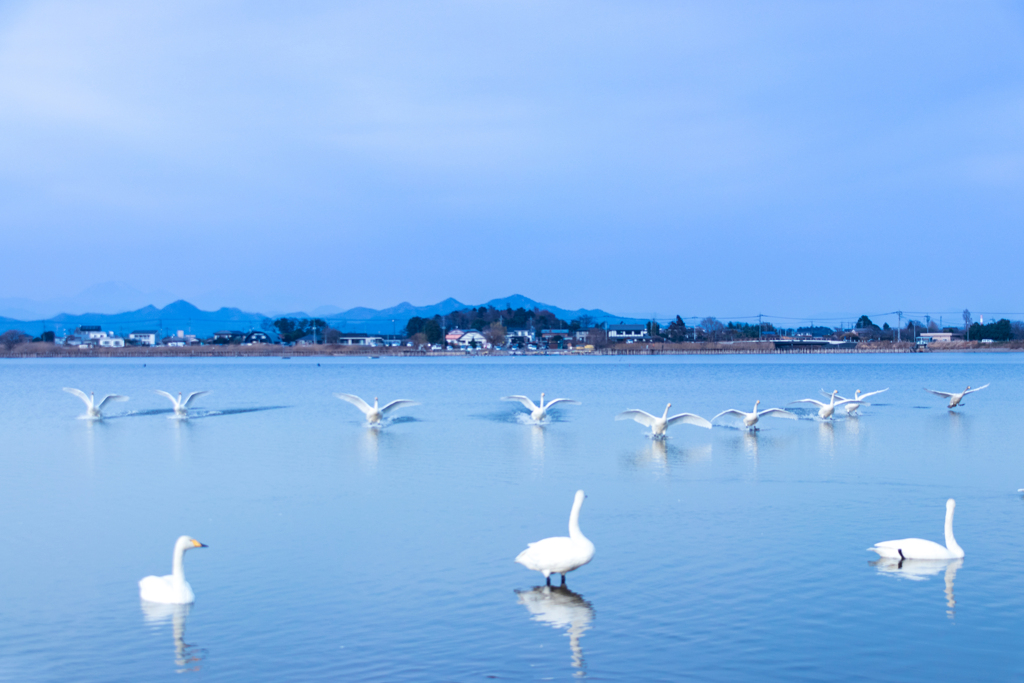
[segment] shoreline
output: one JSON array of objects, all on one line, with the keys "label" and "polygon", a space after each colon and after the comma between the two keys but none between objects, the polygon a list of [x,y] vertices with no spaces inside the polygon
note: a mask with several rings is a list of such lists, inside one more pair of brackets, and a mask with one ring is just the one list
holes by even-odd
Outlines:
[{"label": "shoreline", "polygon": [[649,355],[773,355],[968,352],[995,353],[1024,351],[1024,342],[1013,341],[988,344],[977,342],[934,343],[928,347],[918,347],[910,342],[865,342],[854,348],[833,348],[823,347],[777,349],[772,342],[692,342],[676,343],[620,344],[600,349],[557,349],[532,351],[476,350],[425,351],[406,347],[373,347],[338,345],[327,345],[284,347],[274,345],[166,347],[91,348],[82,350],[77,347],[59,347],[44,343],[26,343],[8,350],[0,350],[0,359],[49,358],[180,358],[281,357],[497,357],[520,356],[626,356]]}]

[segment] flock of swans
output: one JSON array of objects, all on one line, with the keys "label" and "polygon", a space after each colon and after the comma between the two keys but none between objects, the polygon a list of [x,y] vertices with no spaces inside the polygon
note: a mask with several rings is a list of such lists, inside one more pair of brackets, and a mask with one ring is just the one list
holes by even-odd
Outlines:
[{"label": "flock of swans", "polygon": [[[515,558],[516,562],[531,570],[540,572],[550,587],[552,573],[561,575],[561,586],[565,586],[566,574],[592,562],[596,546],[580,531],[579,516],[586,494],[580,489],[575,495],[569,518],[569,536],[549,537],[532,543]],[[651,438],[664,439],[670,425],[685,424],[711,429],[715,421],[725,418],[736,420],[746,429],[756,430],[761,417],[797,419],[797,414],[781,408],[759,409],[760,401],[756,401],[750,413],[730,408],[708,420],[692,413],[679,413],[669,417],[670,402],[660,417],[638,409],[627,410],[617,415],[616,420],[633,420],[651,429]],[[869,549],[885,560],[910,561],[943,561],[964,558],[964,552],[954,538],[952,527],[955,500],[949,499],[946,504],[945,529],[945,546],[925,539],[911,538],[879,542]],[[175,543],[172,558],[172,574],[164,576],[148,576],[139,581],[140,598],[147,603],[183,605],[194,603],[195,596],[184,574],[184,555],[186,551],[207,546],[188,536],[181,536]],[[801,399],[791,403],[807,403],[817,406],[817,417],[830,421],[840,406],[851,416],[862,406],[871,405],[864,400],[889,389],[864,393],[858,389],[853,398],[843,398],[836,390],[830,393],[821,392],[829,400]],[[372,406],[356,395],[337,392],[336,397],[353,405],[364,414],[369,426],[379,429],[396,410],[419,405],[414,401],[399,398],[381,406],[375,396]],[[550,418],[549,409],[558,404],[580,405],[579,401],[563,398],[547,401],[543,392],[539,404],[522,395],[505,396],[500,400],[520,402],[529,412],[530,418],[539,425]],[[86,419],[102,419],[102,409],[107,403],[128,401],[128,397],[115,394],[106,396],[97,402],[94,394],[86,394],[78,389],[63,388],[86,403]],[[205,391],[192,392],[185,398],[156,390],[173,403],[174,418],[187,419],[192,400],[211,392]],[[974,389],[970,387],[959,393],[925,390],[947,399],[949,410],[961,406],[966,395],[985,389],[987,384]]]}]

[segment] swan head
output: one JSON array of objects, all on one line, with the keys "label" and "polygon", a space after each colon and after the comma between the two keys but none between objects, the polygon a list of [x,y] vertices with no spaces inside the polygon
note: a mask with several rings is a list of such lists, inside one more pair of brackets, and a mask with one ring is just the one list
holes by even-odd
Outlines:
[{"label": "swan head", "polygon": [[586,497],[585,492],[581,489],[576,492],[574,499],[574,504],[581,504]]},{"label": "swan head", "polygon": [[956,504],[954,499],[951,498],[947,500],[946,505],[947,511],[953,511],[955,508]]},{"label": "swan head", "polygon": [[204,548],[208,546],[189,536],[183,535],[176,541],[176,549],[180,547],[183,551],[195,548]]}]

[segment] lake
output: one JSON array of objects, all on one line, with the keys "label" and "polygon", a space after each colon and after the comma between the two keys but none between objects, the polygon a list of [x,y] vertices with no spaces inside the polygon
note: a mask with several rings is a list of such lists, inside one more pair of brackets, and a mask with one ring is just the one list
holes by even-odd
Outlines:
[{"label": "lake", "polygon": [[[0,363],[0,517],[4,530],[0,679],[13,681],[234,680],[460,681],[511,680],[1004,680],[1024,677],[1020,648],[1024,608],[1024,468],[1017,430],[1024,354],[928,354],[612,357],[11,360]],[[613,420],[624,409],[687,411],[709,418],[728,408],[777,407],[836,388],[843,395],[888,388],[855,416],[824,423],[806,410],[800,421],[762,419],[759,432],[677,425],[661,443],[635,422]],[[567,590],[543,588],[543,576],[512,562],[528,542],[565,534],[575,490],[587,491],[579,524],[597,548],[593,562],[568,575]],[[877,541],[914,536],[942,542],[945,500],[957,499],[954,531],[967,557],[950,565],[898,567],[865,550]],[[185,533],[210,546],[187,553],[184,567],[197,599],[189,609],[140,605],[138,579],[169,573],[174,540]],[[420,401],[377,431],[334,392]],[[525,423],[522,407],[499,397],[543,392],[583,403],[563,406],[544,427]],[[60,388],[130,395],[130,402],[108,404],[104,421],[80,420],[85,406]],[[205,391],[188,421],[169,419],[171,404],[153,391]],[[956,391],[990,382],[955,412],[922,388]]]}]

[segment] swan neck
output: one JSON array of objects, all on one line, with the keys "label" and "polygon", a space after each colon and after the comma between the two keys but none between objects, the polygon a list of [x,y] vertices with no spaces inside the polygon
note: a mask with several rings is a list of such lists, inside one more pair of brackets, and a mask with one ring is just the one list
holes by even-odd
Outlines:
[{"label": "swan neck", "polygon": [[172,575],[175,581],[184,581],[184,576],[183,561],[186,548],[180,545],[176,545],[173,556]]},{"label": "swan neck", "polygon": [[586,539],[579,527],[579,516],[583,501],[581,496],[580,500],[575,501],[570,515],[569,526],[569,534],[571,539],[575,541],[586,540]]},{"label": "swan neck", "polygon": [[944,528],[945,536],[945,541],[947,549],[954,555],[958,557],[964,557],[964,552],[957,543],[954,537],[953,530],[953,508],[947,508]]},{"label": "swan neck", "polygon": [[671,404],[668,404],[665,409],[662,418],[663,420],[667,419],[668,414],[669,410]]}]

